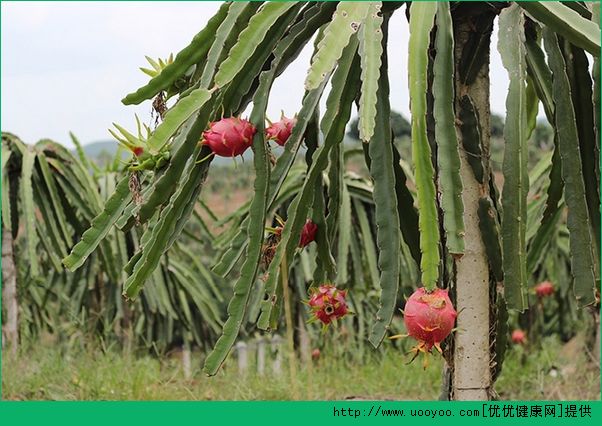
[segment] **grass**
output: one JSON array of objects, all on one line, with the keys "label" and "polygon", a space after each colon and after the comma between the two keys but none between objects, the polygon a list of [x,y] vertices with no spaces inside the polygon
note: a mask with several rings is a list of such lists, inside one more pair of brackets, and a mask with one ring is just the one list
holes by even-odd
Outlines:
[{"label": "grass", "polygon": [[[373,399],[429,400],[438,399],[442,359],[437,355],[431,357],[430,366],[424,371],[420,360],[406,366],[407,357],[392,350],[370,362],[358,365],[337,357],[324,356],[309,369],[300,365],[296,385],[290,383],[285,357],[281,375],[269,374],[262,376],[253,373],[239,374],[235,360],[231,360],[215,377],[206,377],[200,369],[200,354],[193,354],[193,375],[191,380],[184,379],[180,361],[176,358],[136,357],[123,355],[115,351],[103,351],[91,349],[64,351],[59,348],[36,345],[24,351],[16,359],[2,359],[2,398],[10,400],[282,400],[300,399],[323,400],[354,398]],[[521,348],[513,348],[508,351],[502,374],[494,387],[502,399],[519,400],[539,399],[586,400],[600,399],[600,380],[599,369],[591,364],[577,346],[561,345],[554,339],[545,340],[541,351],[526,351]]]}]

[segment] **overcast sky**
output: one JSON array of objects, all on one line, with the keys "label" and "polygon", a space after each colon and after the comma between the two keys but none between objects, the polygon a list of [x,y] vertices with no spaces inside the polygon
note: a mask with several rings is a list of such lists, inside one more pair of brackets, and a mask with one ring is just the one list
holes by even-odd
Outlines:
[{"label": "overcast sky", "polygon": [[[147,82],[149,78],[137,68],[147,65],[144,55],[163,58],[184,48],[217,10],[221,2],[1,2],[1,129],[17,134],[26,142],[33,143],[42,138],[50,138],[70,146],[68,131],[73,131],[83,143],[111,139],[107,130],[113,121],[134,130],[134,112],[148,123],[150,119],[150,103],[126,107],[121,104],[122,97]],[[394,14],[390,24],[389,45],[389,68],[392,107],[409,118],[407,68],[408,26],[403,9]],[[267,115],[277,120],[282,109],[289,117],[300,108],[304,81],[309,63],[311,50],[307,49],[274,84]],[[492,45],[491,107],[493,112],[503,114],[508,81],[495,47],[497,43],[496,28]]]}]

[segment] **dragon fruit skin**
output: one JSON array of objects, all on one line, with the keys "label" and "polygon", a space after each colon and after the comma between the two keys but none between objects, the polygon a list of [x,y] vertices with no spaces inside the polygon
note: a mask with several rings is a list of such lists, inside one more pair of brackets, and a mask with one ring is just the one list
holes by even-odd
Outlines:
[{"label": "dragon fruit skin", "polygon": [[526,343],[526,334],[523,330],[517,329],[513,331],[511,335],[511,339],[514,344],[522,345]]},{"label": "dragon fruit skin", "polygon": [[210,123],[209,129],[204,132],[201,144],[206,145],[217,155],[223,157],[235,157],[243,154],[252,144],[253,138],[256,132],[255,126],[247,120],[236,117],[229,117]]},{"label": "dragon fruit skin", "polygon": [[283,114],[279,122],[271,123],[267,129],[265,130],[267,139],[276,141],[274,142],[283,147],[290,136],[293,128],[297,122],[297,118],[287,118]]},{"label": "dragon fruit skin", "polygon": [[448,294],[448,290],[437,289],[430,293],[423,288],[418,288],[409,298],[406,303],[404,313],[404,321],[409,335],[419,341],[426,351],[430,351],[433,346],[439,347],[440,343],[449,335],[454,327],[457,313],[453,306]]},{"label": "dragon fruit skin", "polygon": [[316,234],[318,227],[314,222],[308,219],[304,225],[301,232],[300,239],[298,246],[302,248],[306,246],[315,240]]},{"label": "dragon fruit skin", "polygon": [[550,296],[554,293],[555,289],[553,284],[549,281],[544,281],[540,283],[534,288],[536,295],[540,298]]},{"label": "dragon fruit skin", "polygon": [[337,289],[333,284],[324,284],[315,289],[309,300],[308,304],[312,310],[313,318],[320,321],[325,325],[329,325],[334,320],[340,319],[349,313],[349,310],[346,301],[346,291]]}]

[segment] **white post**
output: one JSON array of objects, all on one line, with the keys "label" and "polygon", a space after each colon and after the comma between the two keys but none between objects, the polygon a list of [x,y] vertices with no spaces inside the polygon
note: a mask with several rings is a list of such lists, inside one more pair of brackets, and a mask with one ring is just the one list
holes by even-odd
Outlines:
[{"label": "white post", "polygon": [[305,324],[305,319],[300,309],[298,319],[299,343],[302,362],[306,365],[311,364],[311,340]]},{"label": "white post", "polygon": [[282,347],[283,339],[278,335],[274,335],[271,341],[271,346],[272,352],[276,352],[276,356],[272,364],[272,370],[275,375],[281,374],[282,360],[282,350],[281,345]]},{"label": "white post", "polygon": [[182,364],[184,377],[187,381],[188,380],[190,379],[192,375],[191,360],[191,355],[190,344],[186,341],[182,347]]},{"label": "white post", "polygon": [[247,345],[246,343],[241,341],[236,344],[236,348],[238,357],[238,368],[240,373],[242,374],[246,373],[248,364],[248,358]]},{"label": "white post", "polygon": [[266,343],[264,338],[262,337],[261,337],[257,339],[257,373],[260,375],[264,375],[265,369],[265,356],[266,348],[265,350]]}]

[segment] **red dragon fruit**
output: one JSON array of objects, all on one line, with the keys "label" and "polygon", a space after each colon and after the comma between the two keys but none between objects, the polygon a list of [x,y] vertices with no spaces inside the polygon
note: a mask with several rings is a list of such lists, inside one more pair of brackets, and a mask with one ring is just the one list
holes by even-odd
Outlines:
[{"label": "red dragon fruit", "polygon": [[526,334],[523,330],[517,329],[513,331],[511,335],[511,339],[514,344],[517,344],[522,345],[526,343]]},{"label": "red dragon fruit", "polygon": [[316,234],[318,227],[311,219],[308,219],[304,225],[301,232],[300,239],[298,246],[301,248],[303,248],[315,240]]},{"label": "red dragon fruit", "polygon": [[138,157],[142,156],[144,152],[144,148],[140,146],[137,146],[133,148],[132,151],[135,156]]},{"label": "red dragon fruit", "polygon": [[457,314],[448,295],[448,290],[436,289],[429,294],[424,288],[419,288],[410,297],[406,303],[404,313],[404,320],[409,336],[414,337],[422,345],[426,351],[430,351],[434,345],[440,351],[440,343],[449,335],[453,328]]},{"label": "red dragon fruit", "polygon": [[253,138],[256,132],[256,128],[248,120],[237,117],[232,117],[228,118],[224,118],[216,122],[212,122],[207,131],[203,132],[203,137],[201,144],[209,146],[216,155],[224,157],[233,157],[244,154],[242,153],[252,145]]},{"label": "red dragon fruit", "polygon": [[314,348],[311,353],[311,356],[312,360],[316,361],[319,360],[321,353],[320,349],[318,348]]},{"label": "red dragon fruit", "polygon": [[271,140],[275,140],[278,145],[284,146],[286,142],[290,136],[293,128],[297,122],[297,118],[286,118],[283,113],[279,122],[271,123],[270,121],[270,126],[266,129],[266,133],[267,139]]},{"label": "red dragon fruit", "polygon": [[442,350],[440,344],[453,330],[457,314],[449,297],[447,289],[436,289],[430,293],[424,288],[419,288],[410,296],[406,302],[404,313],[404,321],[408,334],[402,335],[391,336],[390,339],[395,339],[410,336],[417,340],[418,344],[412,349],[414,356],[412,360],[421,352],[425,354],[424,366],[426,368],[428,361],[426,354],[430,353],[434,346],[440,353]]},{"label": "red dragon fruit", "polygon": [[313,289],[312,294],[309,300],[308,304],[312,310],[313,317],[310,321],[318,320],[326,326],[330,324],[334,320],[342,318],[349,313],[348,307],[346,301],[346,291],[337,289],[333,284],[322,284],[317,289]]},{"label": "red dragon fruit", "polygon": [[554,286],[550,281],[544,281],[535,286],[535,292],[537,296],[537,297],[541,298],[549,296],[551,296],[554,292],[555,291]]}]

